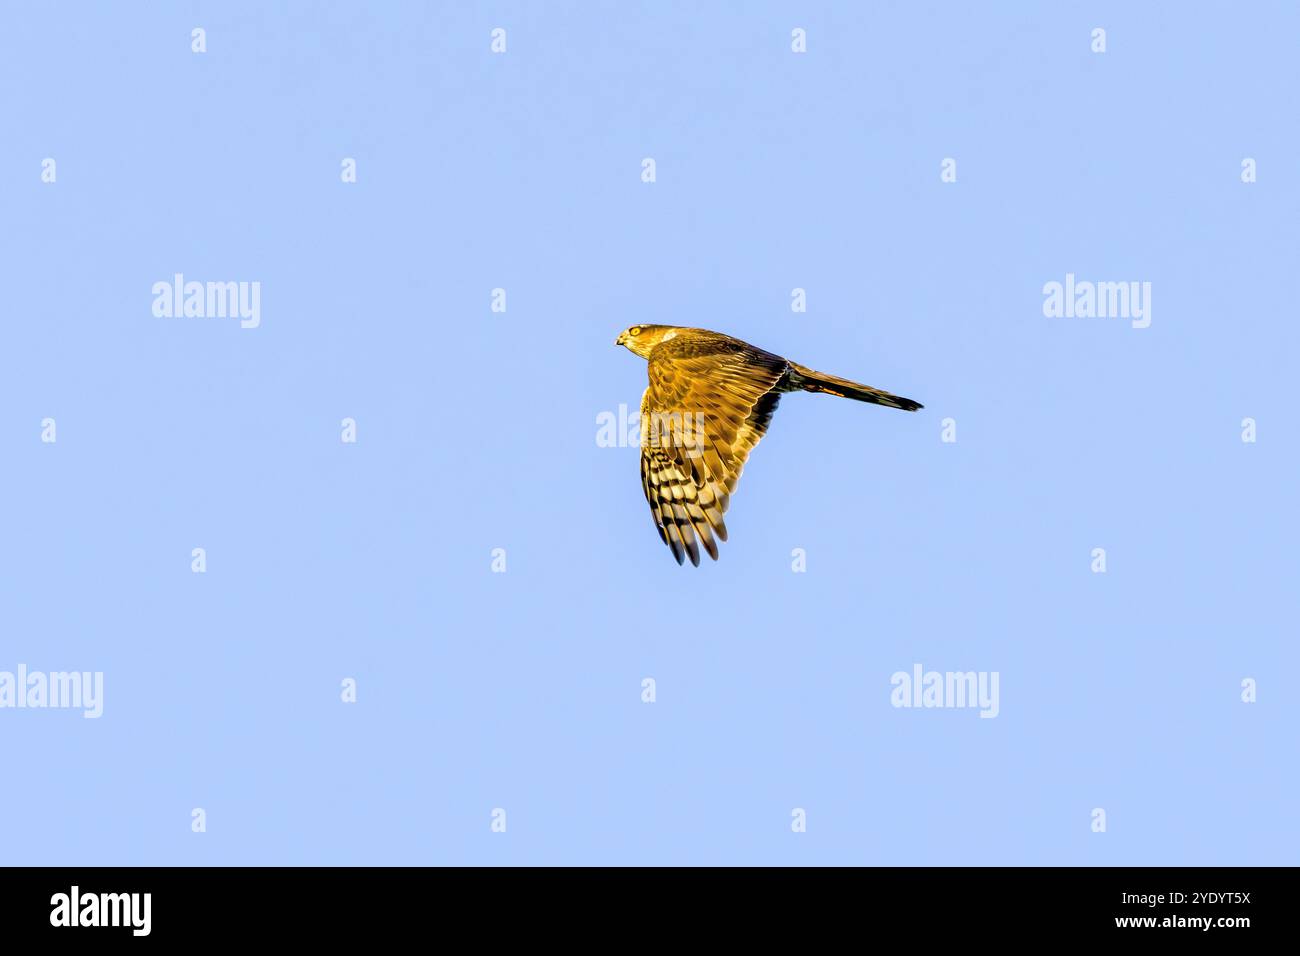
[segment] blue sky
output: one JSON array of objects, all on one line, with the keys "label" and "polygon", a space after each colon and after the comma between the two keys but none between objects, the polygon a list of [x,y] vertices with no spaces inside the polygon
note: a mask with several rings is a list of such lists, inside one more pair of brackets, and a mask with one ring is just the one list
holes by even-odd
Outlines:
[{"label": "blue sky", "polygon": [[[0,708],[2,864],[1295,864],[1297,856],[1295,269],[1300,252],[1295,5],[945,4],[255,4],[15,4],[0,31],[0,250],[8,296],[0,391],[6,520],[0,543],[0,671],[103,672],[103,716],[66,709]],[[597,445],[597,416],[639,403],[646,364],[612,342],[635,322],[713,327],[805,364],[923,401],[916,415],[808,394],[786,397],[734,496],[720,563],[678,568],[650,525],[634,448]],[[260,322],[154,316],[152,286],[178,273],[191,280],[260,283]],[[999,674],[999,714],[891,706],[892,674],[924,670]],[[1150,282],[1150,321],[1045,317],[1043,287],[1068,275],[1096,282]]]}]

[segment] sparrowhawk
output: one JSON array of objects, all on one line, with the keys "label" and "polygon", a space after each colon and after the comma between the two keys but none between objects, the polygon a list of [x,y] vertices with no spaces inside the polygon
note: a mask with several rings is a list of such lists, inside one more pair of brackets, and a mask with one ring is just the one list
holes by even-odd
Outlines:
[{"label": "sparrowhawk", "polygon": [[723,517],[748,455],[764,435],[782,393],[797,391],[819,392],[909,411],[923,408],[918,402],[808,368],[724,334],[701,329],[656,325],[634,325],[620,334],[615,343],[648,360],[649,383],[641,404],[641,473],[643,487],[658,533],[680,565],[687,556],[696,567],[700,561],[697,539],[712,559],[718,559],[716,539],[728,540]]}]

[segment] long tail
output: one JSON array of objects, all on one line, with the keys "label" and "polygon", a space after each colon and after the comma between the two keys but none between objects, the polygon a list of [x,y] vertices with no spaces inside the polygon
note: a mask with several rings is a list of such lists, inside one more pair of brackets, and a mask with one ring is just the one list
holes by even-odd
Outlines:
[{"label": "long tail", "polygon": [[790,384],[792,388],[844,397],[864,402],[910,411],[914,411],[925,407],[916,401],[831,375],[815,371],[795,363],[791,363]]}]

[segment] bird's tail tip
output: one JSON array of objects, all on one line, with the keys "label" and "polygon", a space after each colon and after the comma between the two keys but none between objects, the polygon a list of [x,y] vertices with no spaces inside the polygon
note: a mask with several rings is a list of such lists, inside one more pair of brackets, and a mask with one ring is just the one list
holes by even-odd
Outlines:
[{"label": "bird's tail tip", "polygon": [[797,378],[794,384],[807,391],[834,395],[873,404],[914,412],[924,408],[923,404],[914,400],[832,375],[815,371],[802,366],[793,366]]}]

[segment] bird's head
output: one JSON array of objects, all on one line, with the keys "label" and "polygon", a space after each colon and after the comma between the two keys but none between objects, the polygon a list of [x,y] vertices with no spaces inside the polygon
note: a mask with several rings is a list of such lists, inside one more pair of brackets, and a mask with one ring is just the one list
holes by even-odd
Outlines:
[{"label": "bird's head", "polygon": [[664,340],[674,337],[679,330],[675,327],[663,325],[633,325],[621,333],[616,340],[615,344],[624,346],[634,353],[644,358],[648,358],[650,351]]}]

